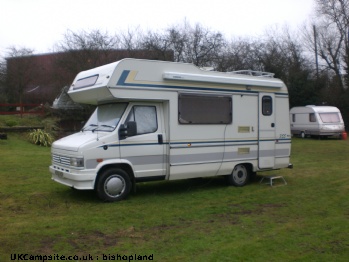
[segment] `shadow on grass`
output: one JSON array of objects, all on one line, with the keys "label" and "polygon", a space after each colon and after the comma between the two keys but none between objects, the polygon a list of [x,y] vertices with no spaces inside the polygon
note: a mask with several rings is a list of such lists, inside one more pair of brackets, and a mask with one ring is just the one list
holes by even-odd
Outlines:
[{"label": "shadow on grass", "polygon": [[[130,194],[129,199],[146,198],[156,196],[163,197],[167,196],[171,196],[175,197],[179,195],[188,194],[188,195],[194,192],[204,192],[214,191],[229,187],[225,177],[219,176],[220,177],[201,178],[185,179],[181,180],[169,181],[145,182],[137,183],[135,188]],[[96,203],[100,202],[96,194],[93,190],[78,190],[70,188],[66,188],[56,192],[60,198],[65,199],[76,202],[85,202]],[[256,176],[245,186],[247,187],[253,184],[258,184],[262,176]]]}]

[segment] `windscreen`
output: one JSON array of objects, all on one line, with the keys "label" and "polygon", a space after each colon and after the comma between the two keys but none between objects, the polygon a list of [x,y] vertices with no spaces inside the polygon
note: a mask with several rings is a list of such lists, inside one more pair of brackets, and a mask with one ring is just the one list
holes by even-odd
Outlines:
[{"label": "windscreen", "polygon": [[105,131],[110,132],[114,130],[118,124],[127,106],[127,103],[116,103],[112,104],[107,104],[98,106],[85,125],[82,130],[85,131]]},{"label": "windscreen", "polygon": [[340,121],[339,113],[333,112],[335,113],[319,113],[321,119],[323,123],[339,123]]}]

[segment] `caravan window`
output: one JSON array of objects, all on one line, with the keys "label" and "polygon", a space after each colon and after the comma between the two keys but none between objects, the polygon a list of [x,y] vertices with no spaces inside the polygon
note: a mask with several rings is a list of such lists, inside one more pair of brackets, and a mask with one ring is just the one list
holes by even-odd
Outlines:
[{"label": "caravan window", "polygon": [[316,122],[316,120],[315,113],[310,113],[309,116],[309,121],[312,122]]},{"label": "caravan window", "polygon": [[319,114],[321,119],[323,123],[336,123],[340,122],[340,118],[338,113],[321,113]]},{"label": "caravan window", "polygon": [[180,94],[178,102],[178,115],[179,123],[184,124],[230,124],[232,121],[232,100],[231,96],[221,96],[189,94]]},{"label": "caravan window", "polygon": [[272,104],[272,97],[270,96],[263,96],[262,101],[262,114],[266,116],[268,116],[272,115],[273,111]]}]

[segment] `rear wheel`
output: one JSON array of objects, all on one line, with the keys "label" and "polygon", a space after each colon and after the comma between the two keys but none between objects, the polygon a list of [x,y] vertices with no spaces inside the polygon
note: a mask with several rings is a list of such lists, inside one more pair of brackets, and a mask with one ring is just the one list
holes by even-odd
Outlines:
[{"label": "rear wheel", "polygon": [[112,168],[104,171],[100,176],[97,183],[96,189],[97,195],[101,200],[109,202],[119,201],[125,199],[129,195],[132,185],[129,175],[123,170],[118,168]]},{"label": "rear wheel", "polygon": [[232,172],[228,177],[228,183],[231,185],[241,187],[245,185],[249,182],[251,175],[251,171],[249,168],[242,164],[239,164],[235,166]]}]

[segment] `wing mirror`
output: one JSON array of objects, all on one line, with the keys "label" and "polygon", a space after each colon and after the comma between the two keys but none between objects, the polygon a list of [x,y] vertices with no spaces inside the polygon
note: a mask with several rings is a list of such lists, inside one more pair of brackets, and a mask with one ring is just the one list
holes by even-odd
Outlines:
[{"label": "wing mirror", "polygon": [[137,123],[133,121],[130,121],[125,124],[120,125],[119,132],[119,139],[122,140],[127,138],[128,137],[135,136],[137,133]]}]

